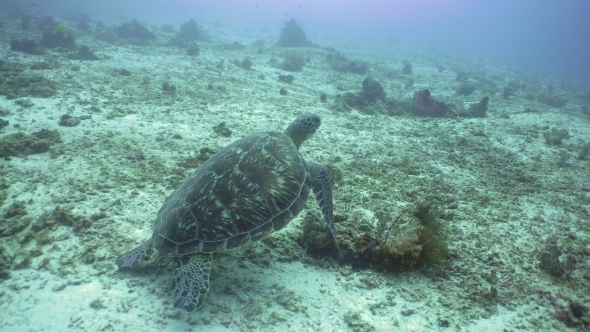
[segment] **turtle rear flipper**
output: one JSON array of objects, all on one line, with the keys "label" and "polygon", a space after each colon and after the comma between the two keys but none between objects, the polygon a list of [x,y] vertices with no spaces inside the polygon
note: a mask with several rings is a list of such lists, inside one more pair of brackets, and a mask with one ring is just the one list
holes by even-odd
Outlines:
[{"label": "turtle rear flipper", "polygon": [[190,256],[186,256],[181,259],[174,273],[170,289],[174,297],[174,308],[183,308],[189,312],[199,308],[205,302],[209,288],[209,279],[211,268],[212,253],[198,253]]},{"label": "turtle rear flipper", "polygon": [[327,170],[321,165],[314,163],[309,163],[309,167],[311,175],[311,186],[324,217],[327,224],[333,237],[336,248],[338,248],[338,244],[336,240],[336,229],[334,225],[333,203],[332,198],[332,190],[330,178]]},{"label": "turtle rear flipper", "polygon": [[117,258],[116,263],[119,268],[130,267],[132,268],[145,258],[149,254],[151,250],[152,244],[151,239],[150,241],[146,241],[141,244],[137,247],[126,253],[122,255]]}]

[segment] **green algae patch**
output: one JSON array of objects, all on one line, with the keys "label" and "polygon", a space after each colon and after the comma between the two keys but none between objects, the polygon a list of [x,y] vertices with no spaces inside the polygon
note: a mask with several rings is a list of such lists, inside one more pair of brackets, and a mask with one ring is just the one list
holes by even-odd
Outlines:
[{"label": "green algae patch", "polygon": [[4,95],[8,99],[12,99],[24,97],[31,97],[48,98],[54,96],[57,91],[57,83],[41,76],[37,75],[24,74],[25,67],[22,65],[0,61],[0,95]]},{"label": "green algae patch", "polygon": [[24,157],[33,154],[42,153],[48,151],[53,143],[57,143],[61,141],[59,133],[56,131],[42,130],[31,135],[19,133],[8,135],[0,139],[0,157],[9,157],[13,156]]}]

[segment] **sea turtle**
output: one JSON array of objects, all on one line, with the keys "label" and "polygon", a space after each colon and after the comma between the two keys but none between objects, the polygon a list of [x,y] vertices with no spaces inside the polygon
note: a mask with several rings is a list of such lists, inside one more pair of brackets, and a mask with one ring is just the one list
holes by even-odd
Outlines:
[{"label": "sea turtle", "polygon": [[331,183],[326,168],[314,163],[306,163],[298,151],[301,144],[315,133],[321,122],[320,117],[314,114],[304,114],[289,125],[285,132],[269,132],[247,137],[234,142],[213,155],[167,198],[157,214],[151,239],[117,258],[116,262],[119,268],[133,267],[152,253],[158,257],[171,256],[178,260],[170,288],[174,298],[174,307],[191,311],[199,308],[205,301],[209,288],[209,278],[213,252],[232,249],[259,240],[273,232],[281,229],[303,209],[311,188],[315,195],[328,226],[335,240],[336,232],[334,225]]}]

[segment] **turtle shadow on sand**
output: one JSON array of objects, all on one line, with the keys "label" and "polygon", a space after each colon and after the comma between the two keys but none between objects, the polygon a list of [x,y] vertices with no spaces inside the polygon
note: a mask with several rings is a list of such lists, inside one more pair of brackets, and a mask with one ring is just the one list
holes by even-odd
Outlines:
[{"label": "turtle shadow on sand", "polygon": [[194,174],[178,187],[166,200],[156,216],[152,238],[116,259],[119,268],[132,268],[149,256],[160,258],[166,256],[171,257],[178,262],[173,275],[170,290],[174,298],[174,307],[192,311],[202,306],[207,297],[213,252],[232,249],[261,239],[275,231],[280,230],[302,211],[310,191],[314,192],[322,213],[335,241],[336,231],[334,224],[331,182],[327,170],[322,166],[304,161],[298,150],[302,143],[313,135],[322,122],[318,115],[306,114],[299,117],[289,125],[285,132],[269,132],[250,136],[234,142],[215,154],[199,167]]}]

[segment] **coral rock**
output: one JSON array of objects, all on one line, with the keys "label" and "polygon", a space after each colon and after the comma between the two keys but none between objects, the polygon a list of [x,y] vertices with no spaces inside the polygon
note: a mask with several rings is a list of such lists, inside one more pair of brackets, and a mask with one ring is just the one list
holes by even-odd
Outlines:
[{"label": "coral rock", "polygon": [[421,116],[442,117],[455,113],[450,107],[443,103],[439,102],[432,98],[429,89],[419,91],[415,92],[413,98],[414,104],[414,108],[417,114]]},{"label": "coral rock", "polygon": [[281,47],[304,47],[308,45],[307,37],[305,33],[295,20],[296,19],[292,19],[285,23],[285,27],[281,31],[280,38],[277,44]]},{"label": "coral rock", "polygon": [[366,77],[363,82],[362,85],[361,95],[364,96],[369,103],[373,103],[379,100],[386,101],[386,96],[382,85],[371,77]]}]

